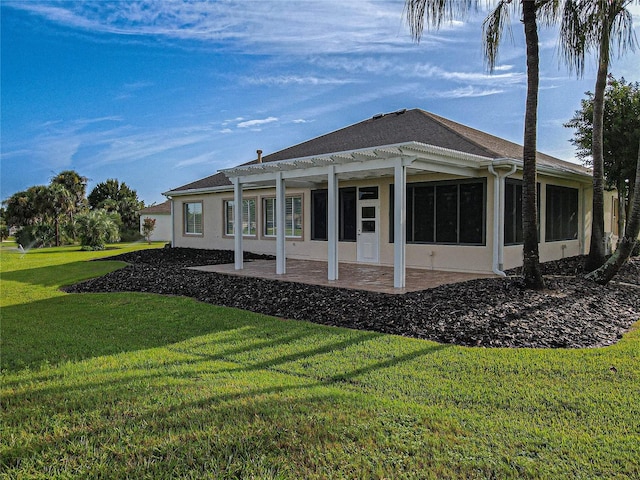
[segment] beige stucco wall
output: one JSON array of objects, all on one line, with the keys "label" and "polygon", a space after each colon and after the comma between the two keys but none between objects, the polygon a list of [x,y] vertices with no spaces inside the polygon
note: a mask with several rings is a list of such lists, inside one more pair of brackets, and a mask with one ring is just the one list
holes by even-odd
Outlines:
[{"label": "beige stucco wall", "polygon": [[[541,206],[540,217],[541,231],[540,256],[542,262],[580,254],[587,251],[590,228],[591,192],[589,185],[540,175],[538,180],[541,184]],[[223,201],[233,199],[233,191],[174,198],[174,247],[184,247],[234,250],[234,238],[223,234],[224,224]],[[486,174],[486,218],[485,245],[478,246],[424,244],[406,244],[406,263],[408,267],[454,271],[481,272],[491,272],[493,260],[493,218],[494,176]],[[548,184],[579,188],[579,233],[577,239],[558,242],[545,242],[545,201],[544,188]],[[286,240],[286,254],[288,258],[304,259],[325,261],[327,257],[327,241],[311,241],[311,189],[287,188],[286,195],[303,194],[303,238]],[[361,181],[341,181],[339,187],[378,185],[379,189],[380,209],[379,264],[384,265],[393,265],[393,244],[389,242],[389,207],[390,185],[393,181],[392,177]],[[243,198],[256,198],[257,235],[253,237],[244,236],[243,250],[258,253],[275,254],[276,245],[275,238],[267,238],[262,235],[263,211],[263,198],[274,196],[274,188],[244,190]],[[203,202],[203,235],[188,235],[183,232],[183,203],[196,201]],[[522,245],[504,247],[504,269],[522,265]],[[339,261],[344,262],[357,262],[356,242],[339,242]],[[408,176],[407,183],[447,180],[457,177],[438,174]],[[518,173],[513,178],[522,179]],[[321,184],[316,188],[327,188]]]}]

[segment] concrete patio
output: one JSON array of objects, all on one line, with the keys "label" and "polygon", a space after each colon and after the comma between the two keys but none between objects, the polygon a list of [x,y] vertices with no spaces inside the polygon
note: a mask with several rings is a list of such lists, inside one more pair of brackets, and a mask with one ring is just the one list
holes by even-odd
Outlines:
[{"label": "concrete patio", "polygon": [[462,282],[474,279],[495,277],[490,274],[463,273],[411,268],[406,268],[406,287],[400,289],[394,288],[394,274],[393,267],[374,265],[343,263],[339,263],[339,279],[334,281],[327,280],[327,262],[287,259],[286,266],[286,274],[276,275],[276,260],[261,260],[245,261],[243,270],[235,270],[234,264],[211,265],[191,268],[196,270],[226,274],[301,283],[315,285],[371,291],[394,294],[399,294],[433,288],[441,285]]}]

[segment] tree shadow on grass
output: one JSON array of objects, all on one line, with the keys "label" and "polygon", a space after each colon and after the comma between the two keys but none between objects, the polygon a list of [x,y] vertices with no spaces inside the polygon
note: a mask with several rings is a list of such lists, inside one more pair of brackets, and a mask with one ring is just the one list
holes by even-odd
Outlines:
[{"label": "tree shadow on grass", "polygon": [[[24,411],[14,413],[15,407],[28,401],[44,419],[45,425],[29,423],[29,430],[50,429],[46,424],[64,421],[65,427],[58,433],[43,438],[32,431],[18,444],[8,444],[2,454],[1,465],[19,473],[22,465],[31,463],[25,457],[36,457],[35,466],[55,462],[57,470],[63,472],[81,458],[89,472],[107,456],[114,475],[134,476],[143,472],[193,474],[202,471],[251,476],[261,472],[251,469],[258,465],[277,473],[293,454],[298,469],[301,463],[314,470],[314,454],[342,442],[357,446],[365,435],[367,443],[380,442],[375,425],[371,434],[366,418],[373,424],[380,421],[378,409],[356,389],[350,388],[347,396],[342,389],[346,381],[367,373],[399,365],[423,356],[433,354],[448,346],[429,344],[399,356],[362,362],[354,369],[345,364],[343,371],[327,378],[309,372],[303,378],[295,373],[274,369],[287,363],[340,351],[380,336],[337,330],[335,340],[328,339],[322,346],[304,347],[322,326],[265,340],[257,336],[256,342],[237,348],[224,348],[208,356],[200,347],[172,349],[192,356],[188,362],[151,360],[147,370],[105,381],[75,383],[69,376],[57,379],[57,386],[5,397],[4,406],[9,425],[16,425]],[[216,361],[233,361],[229,356],[263,350],[292,344],[303,349],[294,353],[275,354],[272,359],[241,362],[236,369],[215,365]],[[385,455],[404,455],[410,447],[396,441],[391,449],[386,445]],[[104,375],[105,371],[98,365],[88,363],[83,373]],[[240,328],[225,335],[241,337],[251,333]],[[197,339],[196,343],[204,347],[208,342]],[[349,417],[357,411],[358,422]],[[423,429],[425,422],[415,421]],[[340,463],[328,466],[340,469]]]},{"label": "tree shadow on grass", "polygon": [[[281,322],[268,317],[240,310],[214,306],[198,302],[189,298],[133,293],[68,295],[45,300],[4,307],[2,311],[2,369],[14,370],[26,367],[38,366],[44,362],[54,364],[100,356],[164,346],[207,334],[246,327],[263,329],[277,327]],[[268,320],[270,327],[264,325]],[[286,327],[280,326],[281,332]]]},{"label": "tree shadow on grass", "polygon": [[68,285],[84,280],[101,276],[126,266],[126,263],[119,261],[108,261],[96,263],[89,263],[84,260],[45,267],[29,268],[6,272],[2,272],[2,277],[3,281],[9,281],[45,287],[56,287]]}]

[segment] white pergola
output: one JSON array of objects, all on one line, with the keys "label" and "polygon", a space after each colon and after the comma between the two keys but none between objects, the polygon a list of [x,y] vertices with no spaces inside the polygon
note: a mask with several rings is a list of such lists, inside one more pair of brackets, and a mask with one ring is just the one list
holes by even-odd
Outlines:
[{"label": "white pergola", "polygon": [[[406,181],[408,173],[433,172],[466,177],[479,177],[494,163],[493,159],[417,142],[402,143],[279,161],[256,163],[221,170],[232,182],[234,189],[234,230],[235,270],[243,269],[242,208],[243,188],[276,186],[276,274],[286,274],[285,229],[279,227],[285,223],[285,199],[287,183],[294,185],[327,183],[328,195],[328,280],[337,280],[339,275],[338,240],[338,196],[340,180],[393,176],[394,182],[394,288],[405,288],[406,200]],[[494,251],[494,264],[498,256]],[[505,175],[500,175],[503,184]]]}]

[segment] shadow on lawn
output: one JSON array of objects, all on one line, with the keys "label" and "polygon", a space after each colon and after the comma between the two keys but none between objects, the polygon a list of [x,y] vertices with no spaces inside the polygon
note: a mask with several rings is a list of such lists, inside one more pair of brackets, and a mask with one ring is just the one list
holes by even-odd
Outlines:
[{"label": "shadow on lawn", "polygon": [[[113,371],[113,378],[95,382],[83,382],[65,375],[52,380],[59,385],[34,391],[4,396],[3,407],[10,419],[15,407],[30,403],[47,417],[65,421],[66,428],[45,439],[33,431],[31,437],[22,435],[20,444],[7,445],[0,459],[2,466],[18,470],[26,457],[36,455],[40,464],[55,461],[62,471],[80,458],[87,465],[103,460],[106,444],[114,455],[109,464],[114,475],[161,474],[169,461],[172,474],[195,472],[207,465],[208,473],[256,473],[251,469],[266,456],[270,459],[264,466],[278,471],[294,456],[294,465],[315,463],[314,454],[329,444],[345,443],[355,445],[384,441],[377,437],[381,413],[369,395],[365,403],[358,390],[333,390],[334,385],[357,384],[357,377],[438,352],[448,346],[430,344],[396,357],[371,360],[354,368],[342,363],[334,376],[322,377],[310,370],[304,374],[279,368],[285,364],[334,352],[375,339],[381,335],[338,330],[328,336],[324,344],[315,347],[319,334],[317,327],[284,325],[275,337],[265,339],[247,325],[237,325],[235,330],[218,329],[223,341],[212,333],[207,340],[168,349],[187,356],[166,363],[159,357],[145,365],[125,365],[119,370],[102,369],[99,365],[89,364],[78,375],[103,376]],[[401,455],[406,446],[395,442],[383,455]],[[216,350],[217,345],[245,341],[252,335],[254,340],[246,345]],[[253,352],[259,359],[242,361],[232,357]],[[276,352],[289,345],[302,349],[292,354],[289,348],[266,359],[274,348]],[[211,365],[212,361],[236,362],[237,368]],[[354,422],[347,412],[357,412],[358,421]],[[420,421],[420,429],[437,429]],[[14,417],[8,423],[15,424],[20,420]],[[276,375],[260,375],[263,370]],[[32,424],[35,431],[43,426]],[[308,342],[313,348],[303,348]]]},{"label": "shadow on lawn", "polygon": [[2,272],[2,279],[5,281],[11,281],[33,285],[38,285],[44,287],[54,287],[70,285],[79,281],[101,276],[118,269],[126,266],[126,263],[119,261],[115,261],[94,262],[90,264],[85,260],[44,267],[28,268],[12,271]]}]

